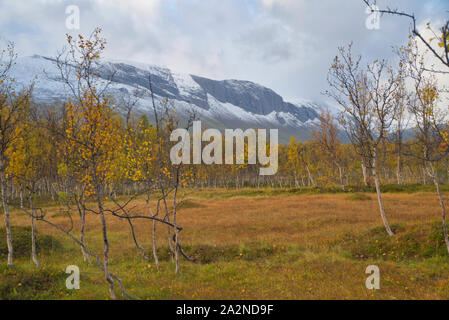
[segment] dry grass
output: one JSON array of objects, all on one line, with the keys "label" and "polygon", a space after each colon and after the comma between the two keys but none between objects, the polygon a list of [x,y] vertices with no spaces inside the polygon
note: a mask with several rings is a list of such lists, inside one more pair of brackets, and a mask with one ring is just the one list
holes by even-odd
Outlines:
[{"label": "dry grass", "polygon": [[[152,262],[143,262],[140,253],[133,245],[126,222],[109,216],[108,221],[112,244],[112,269],[123,278],[130,291],[144,298],[155,299],[173,298],[200,299],[364,299],[368,298],[391,299],[449,299],[449,257],[431,257],[424,259],[406,259],[399,262],[379,258],[357,259],[352,257],[343,239],[349,234],[357,241],[381,224],[376,199],[372,194],[360,200],[344,194],[288,195],[226,196],[226,190],[213,190],[213,197],[200,192],[189,195],[189,201],[179,213],[179,224],[184,227],[181,236],[187,251],[199,259],[196,263],[182,262],[182,273],[174,276],[174,267],[168,258],[163,260],[160,270],[156,271]],[[39,222],[38,228],[41,233],[52,235],[63,243],[65,250],[39,256],[44,270],[65,270],[66,265],[75,264],[80,265],[82,276],[82,290],[75,292],[65,290],[63,276],[53,286],[59,286],[62,293],[52,298],[107,298],[107,289],[99,270],[82,262],[79,249],[55,230]],[[439,221],[440,215],[439,203],[433,193],[416,193],[412,194],[385,194],[384,199],[390,223],[401,226],[402,233]],[[96,252],[101,253],[101,237],[98,229],[100,222],[99,217],[89,215],[87,226],[88,233],[87,242]],[[375,292],[365,289],[365,268],[371,264],[379,265],[381,272],[381,289]],[[151,223],[142,221],[136,225],[139,241],[151,252]],[[57,215],[50,220],[69,227],[68,219],[58,213],[60,208],[50,208],[47,216]],[[163,259],[166,244],[166,228],[159,226],[159,236],[160,254]],[[12,221],[14,225],[28,225],[28,217],[14,212]],[[34,270],[27,259],[18,259],[20,273]],[[138,200],[134,203],[134,212],[145,213],[145,202]],[[36,291],[32,297],[16,295],[12,298],[48,298]],[[4,269],[6,264],[2,261],[0,268]],[[75,231],[78,222],[75,216]],[[8,272],[9,279],[15,277]],[[0,292],[2,278],[0,273]]]}]

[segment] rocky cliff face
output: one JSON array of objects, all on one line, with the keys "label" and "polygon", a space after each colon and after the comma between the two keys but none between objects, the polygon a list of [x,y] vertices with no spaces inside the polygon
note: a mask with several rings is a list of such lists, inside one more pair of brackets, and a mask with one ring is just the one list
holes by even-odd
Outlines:
[{"label": "rocky cliff face", "polygon": [[[317,121],[322,106],[309,102],[295,104],[287,102],[279,95],[270,89],[249,81],[231,80],[218,81],[197,76],[177,73],[165,68],[150,65],[126,62],[103,61],[98,67],[99,72],[104,79],[108,79],[113,75],[109,93],[117,97],[134,92],[136,88],[148,88],[148,80],[151,75],[154,92],[157,100],[168,98],[173,104],[178,114],[182,117],[193,111],[210,127],[222,128],[275,128],[279,129],[280,139],[286,142],[292,135],[302,140],[309,138],[310,129],[313,122]],[[52,59],[40,56],[19,58],[12,72],[18,84],[26,84],[35,81],[35,100],[39,102],[50,103],[55,100],[62,100],[70,94],[59,80],[58,71]],[[151,106],[149,97],[141,97],[138,102],[137,107],[140,112],[149,112]]]}]

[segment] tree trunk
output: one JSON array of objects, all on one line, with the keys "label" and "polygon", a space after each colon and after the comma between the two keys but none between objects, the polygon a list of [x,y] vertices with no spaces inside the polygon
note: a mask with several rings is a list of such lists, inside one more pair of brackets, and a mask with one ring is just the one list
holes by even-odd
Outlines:
[{"label": "tree trunk", "polygon": [[298,189],[299,189],[299,184],[297,176],[297,173],[295,169],[294,173],[295,183],[295,188]]},{"label": "tree trunk", "polygon": [[422,170],[422,182],[424,186],[425,184],[426,186],[427,182],[426,176],[427,177],[425,166],[423,163]]},{"label": "tree trunk", "polygon": [[102,227],[102,232],[104,244],[104,266],[105,278],[109,285],[109,290],[111,299],[117,299],[114,290],[114,282],[110,274],[109,269],[109,243],[107,233],[107,225],[103,205],[101,195],[101,188],[96,180],[95,184],[96,188],[97,200],[98,207],[101,219]]},{"label": "tree trunk", "polygon": [[20,189],[19,198],[20,196],[20,208],[22,209],[24,208],[23,201],[23,191],[24,190]]},{"label": "tree trunk", "polygon": [[316,186],[311,174],[309,167],[309,164],[306,164],[307,174],[308,172],[309,184],[310,186],[314,186],[314,187]]},{"label": "tree trunk", "polygon": [[[159,261],[157,253],[157,246],[156,227],[156,220],[153,220],[153,228],[152,243],[153,255],[155,262],[156,267],[158,270],[159,266]],[[150,197],[150,195],[148,194],[146,202],[148,211],[153,218],[157,216],[156,215],[151,209],[149,201]]]},{"label": "tree trunk", "polygon": [[446,222],[446,214],[444,201],[441,192],[439,183],[433,168],[432,166],[431,171],[431,176],[433,179],[439,199],[441,208],[442,210],[442,220],[443,226],[442,224],[443,230],[444,238],[448,253],[449,253],[449,243],[448,232]]},{"label": "tree trunk", "polygon": [[[401,158],[401,154],[399,153],[398,152],[397,163],[396,173],[397,177],[397,183],[399,186],[402,182],[401,173],[401,163],[402,159]],[[400,150],[399,152],[401,152]]]},{"label": "tree trunk", "polygon": [[373,169],[372,167],[372,172],[375,184],[378,200],[379,207],[381,215],[381,217],[387,232],[390,236],[393,236],[394,234],[390,227],[389,223],[388,223],[384,209],[384,207],[381,193],[379,181],[377,176],[376,167],[376,162],[374,159]]},{"label": "tree trunk", "polygon": [[80,241],[83,245],[81,247],[82,252],[84,260],[88,262],[89,263],[91,263],[90,257],[86,251],[85,244],[85,230],[86,212],[85,208],[86,208],[85,202],[84,195],[81,194],[79,197],[75,194],[75,200],[80,218],[81,224],[81,230]]},{"label": "tree trunk", "polygon": [[177,195],[178,187],[176,186],[175,188],[173,202],[173,221],[175,237],[175,257],[176,269],[176,273],[177,275],[180,271],[179,256],[179,231],[177,225],[177,211],[176,213],[177,206],[177,202],[176,204],[177,199]]},{"label": "tree trunk", "polygon": [[[82,200],[82,205],[80,209],[81,229],[80,241],[85,245],[85,223],[86,219],[85,204],[85,200]],[[85,246],[81,246],[84,259],[84,261],[87,261],[88,263],[92,263],[91,262],[90,258],[86,251]]]},{"label": "tree trunk", "polygon": [[10,221],[10,215],[7,200],[7,194],[6,196],[7,188],[7,184],[5,174],[4,161],[0,156],[0,185],[2,201],[2,205],[4,210],[5,222],[6,235],[7,239],[8,255],[8,267],[14,267],[13,258],[13,251],[12,237]]},{"label": "tree trunk", "polygon": [[362,163],[361,167],[362,166],[363,182],[366,187],[368,185],[367,178],[367,172],[366,165],[364,159],[362,159]]},{"label": "tree trunk", "polygon": [[341,165],[337,164],[337,165],[339,172],[339,178],[341,186],[343,191],[345,191],[345,185],[343,180],[342,169]]},{"label": "tree trunk", "polygon": [[37,256],[36,240],[36,236],[34,220],[35,210],[33,200],[33,196],[32,193],[30,197],[31,215],[31,232],[32,252],[32,259],[33,261],[36,265],[38,268],[40,265]]}]

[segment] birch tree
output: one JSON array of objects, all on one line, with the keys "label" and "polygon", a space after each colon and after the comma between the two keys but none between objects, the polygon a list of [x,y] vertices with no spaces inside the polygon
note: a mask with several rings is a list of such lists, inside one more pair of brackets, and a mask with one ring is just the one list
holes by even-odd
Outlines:
[{"label": "birch tree", "polygon": [[415,125],[416,136],[415,136],[417,148],[408,147],[404,152],[408,155],[416,158],[424,162],[424,169],[426,173],[431,179],[434,184],[441,208],[442,212],[442,224],[443,234],[448,253],[449,253],[449,241],[446,220],[446,208],[440,188],[440,180],[435,168],[435,163],[448,157],[449,151],[448,144],[449,140],[448,121],[448,111],[439,106],[441,89],[434,74],[426,69],[425,58],[424,54],[420,52],[416,40],[410,40],[408,45],[399,49],[398,53],[402,64],[407,66],[407,74],[412,91],[412,98],[409,105],[409,111],[413,118]]},{"label": "birch tree", "polygon": [[8,203],[8,197],[7,193],[8,187],[7,172],[9,164],[9,158],[8,154],[12,145],[20,137],[20,125],[28,107],[33,86],[31,85],[27,88],[18,89],[10,73],[17,57],[14,46],[11,42],[6,48],[0,52],[0,185],[1,201],[4,212],[6,235],[8,254],[7,262],[10,267],[14,266],[13,257],[14,250],[13,248],[10,217],[10,213]]},{"label": "birch tree", "polygon": [[328,110],[322,112],[319,119],[321,121],[317,125],[313,132],[316,141],[320,149],[327,157],[332,165],[337,167],[338,171],[339,182],[344,192],[345,186],[343,179],[343,173],[341,149],[341,143],[340,139],[338,135],[339,133],[338,128],[335,122],[334,118]]},{"label": "birch tree", "polygon": [[[103,267],[105,279],[109,285],[109,292],[112,299],[116,298],[114,287],[114,281],[109,269],[109,255],[110,247],[104,202],[106,197],[106,186],[112,177],[114,161],[118,157],[116,145],[122,139],[118,120],[114,118],[114,113],[111,107],[111,102],[107,95],[103,82],[95,68],[97,63],[106,44],[106,40],[101,37],[101,29],[96,29],[87,40],[80,35],[75,39],[67,35],[68,48],[65,61],[57,60],[61,73],[62,78],[75,95],[66,103],[66,114],[65,137],[68,153],[75,156],[74,162],[74,169],[77,174],[78,182],[85,185],[84,192],[86,196],[91,196],[96,200],[97,209],[84,207],[83,210],[88,210],[100,217],[102,236],[104,244],[103,257]],[[67,66],[74,66],[75,81],[70,75],[64,72]]]},{"label": "birch tree", "polygon": [[328,78],[330,90],[326,93],[344,109],[339,121],[345,128],[350,138],[361,158],[371,172],[374,180],[381,217],[386,230],[390,236],[394,235],[388,222],[384,207],[378,174],[378,165],[379,149],[387,134],[397,114],[397,105],[394,100],[399,86],[398,79],[399,75],[384,61],[375,61],[363,67],[361,56],[353,56],[352,51],[352,43],[346,48],[339,48],[339,55],[335,57],[334,61],[329,71]]}]

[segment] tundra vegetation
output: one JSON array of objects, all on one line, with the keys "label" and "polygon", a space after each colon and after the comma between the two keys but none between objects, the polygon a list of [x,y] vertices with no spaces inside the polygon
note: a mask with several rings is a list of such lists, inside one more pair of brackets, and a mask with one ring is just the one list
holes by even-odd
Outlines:
[{"label": "tundra vegetation", "polygon": [[[279,169],[274,176],[259,175],[262,165],[249,163],[250,151],[246,140],[242,150],[246,162],[232,161],[228,165],[174,164],[170,161],[171,133],[178,128],[190,129],[196,117],[179,120],[169,99],[156,100],[151,83],[119,101],[107,93],[114,74],[100,76],[97,63],[107,45],[98,28],[89,36],[67,37],[67,46],[54,59],[70,95],[67,101],[44,106],[33,102],[33,86],[19,88],[9,74],[17,56],[12,43],[0,55],[0,185],[2,213],[0,256],[0,298],[12,299],[51,298],[118,298],[128,298],[448,298],[449,245],[444,196],[449,190],[449,139],[443,87],[437,82],[436,71],[426,64],[425,54],[436,54],[445,67],[449,66],[448,24],[435,35],[438,50],[414,28],[407,45],[396,49],[398,64],[394,66],[383,60],[367,62],[353,52],[352,44],[338,49],[338,55],[330,62],[328,95],[340,105],[342,112],[336,116],[323,110],[310,141],[300,142],[292,138],[288,144],[279,146]],[[364,270],[368,264],[381,264],[383,291],[372,292],[364,288]],[[64,287],[64,271],[67,265],[80,265],[82,290],[70,291]],[[134,108],[140,95],[150,95],[152,103],[146,114]],[[422,52],[419,42],[425,42],[428,52]],[[264,148],[275,153],[268,139]]]}]

